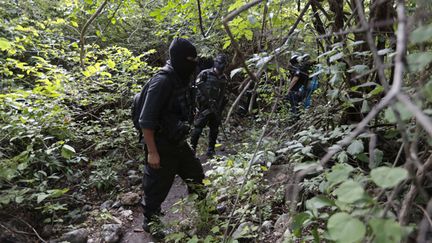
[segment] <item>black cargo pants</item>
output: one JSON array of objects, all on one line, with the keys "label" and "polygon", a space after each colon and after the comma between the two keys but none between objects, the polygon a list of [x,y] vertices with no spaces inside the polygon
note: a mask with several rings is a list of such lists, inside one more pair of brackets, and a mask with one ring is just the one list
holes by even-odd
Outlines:
[{"label": "black cargo pants", "polygon": [[191,138],[191,144],[194,150],[195,149],[196,149],[198,142],[200,136],[205,126],[208,125],[210,130],[209,132],[208,147],[209,149],[214,150],[219,130],[219,126],[221,122],[219,117],[215,114],[211,113],[206,115],[200,114],[199,113],[197,118],[194,122],[194,130],[192,131]]},{"label": "black cargo pants", "polygon": [[173,183],[175,175],[179,175],[187,184],[189,193],[197,193],[200,199],[204,198],[205,194],[202,181],[204,177],[203,169],[199,160],[195,156],[187,142],[184,142],[180,145],[158,145],[157,147],[160,158],[160,169],[153,169],[147,164],[145,165],[143,182],[144,196],[144,202],[143,206],[144,210],[144,216],[149,218],[160,213],[162,203],[166,198]]}]

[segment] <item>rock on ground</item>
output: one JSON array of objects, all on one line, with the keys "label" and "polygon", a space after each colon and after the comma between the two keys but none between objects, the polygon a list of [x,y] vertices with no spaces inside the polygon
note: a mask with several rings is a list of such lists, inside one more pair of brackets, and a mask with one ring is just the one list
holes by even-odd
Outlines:
[{"label": "rock on ground", "polygon": [[121,237],[121,225],[119,224],[106,224],[102,226],[102,230],[101,234],[104,242],[109,243],[116,243],[120,241]]},{"label": "rock on ground", "polygon": [[89,232],[88,230],[84,228],[80,228],[66,233],[61,237],[61,241],[67,241],[70,243],[87,243]]},{"label": "rock on ground", "polygon": [[139,202],[141,198],[139,194],[133,192],[129,192],[124,194],[123,194],[120,199],[122,205],[127,206],[131,206],[135,205]]}]

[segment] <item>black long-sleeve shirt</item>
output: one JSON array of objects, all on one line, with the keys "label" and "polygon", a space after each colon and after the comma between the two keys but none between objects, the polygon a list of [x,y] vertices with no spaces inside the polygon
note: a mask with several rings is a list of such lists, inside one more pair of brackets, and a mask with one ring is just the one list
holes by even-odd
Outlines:
[{"label": "black long-sleeve shirt", "polygon": [[[181,80],[179,76],[175,73],[171,65],[168,63],[149,81],[145,101],[139,119],[139,125],[141,129],[145,128],[154,130],[156,133],[156,139],[160,140],[161,136],[167,139],[166,134],[171,134],[173,131],[169,129],[176,129],[179,123],[189,121],[191,112],[190,82]],[[164,129],[165,133],[159,133],[157,132]]]}]

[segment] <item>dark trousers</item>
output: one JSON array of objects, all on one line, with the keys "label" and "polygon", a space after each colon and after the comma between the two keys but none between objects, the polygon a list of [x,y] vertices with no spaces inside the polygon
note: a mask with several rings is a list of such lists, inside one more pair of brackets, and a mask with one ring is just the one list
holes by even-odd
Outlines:
[{"label": "dark trousers", "polygon": [[195,156],[190,147],[185,141],[182,145],[165,145],[157,146],[160,158],[160,169],[153,169],[147,164],[145,165],[143,182],[144,196],[144,202],[143,206],[144,210],[144,216],[150,218],[154,215],[160,213],[161,204],[165,200],[174,181],[175,175],[178,175],[187,183],[188,187],[189,193],[197,193],[201,199],[205,194],[202,181],[204,177],[203,169],[199,160]]},{"label": "dark trousers", "polygon": [[191,144],[194,150],[195,149],[196,149],[198,142],[200,136],[205,126],[208,125],[210,130],[209,134],[208,147],[209,149],[214,150],[218,133],[220,123],[220,119],[216,114],[212,113],[206,115],[198,114],[198,118],[194,121],[194,130],[192,131],[191,138]]},{"label": "dark trousers", "polygon": [[299,109],[301,100],[302,100],[302,96],[300,91],[290,91],[286,97],[290,104],[290,111],[295,114],[297,114]]}]

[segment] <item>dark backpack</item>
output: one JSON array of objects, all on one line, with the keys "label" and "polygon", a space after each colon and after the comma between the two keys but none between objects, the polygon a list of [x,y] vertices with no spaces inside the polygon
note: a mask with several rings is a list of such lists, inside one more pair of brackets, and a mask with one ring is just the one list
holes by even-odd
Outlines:
[{"label": "dark backpack", "polygon": [[[139,137],[139,142],[141,142],[142,136],[142,131],[139,124],[139,121],[142,109],[145,102],[149,85],[152,79],[152,78],[148,80],[148,81],[144,86],[140,92],[134,95],[131,108],[131,118],[133,122],[133,124],[138,133]],[[166,69],[162,69],[154,76],[159,75],[170,75],[170,71]]]}]

